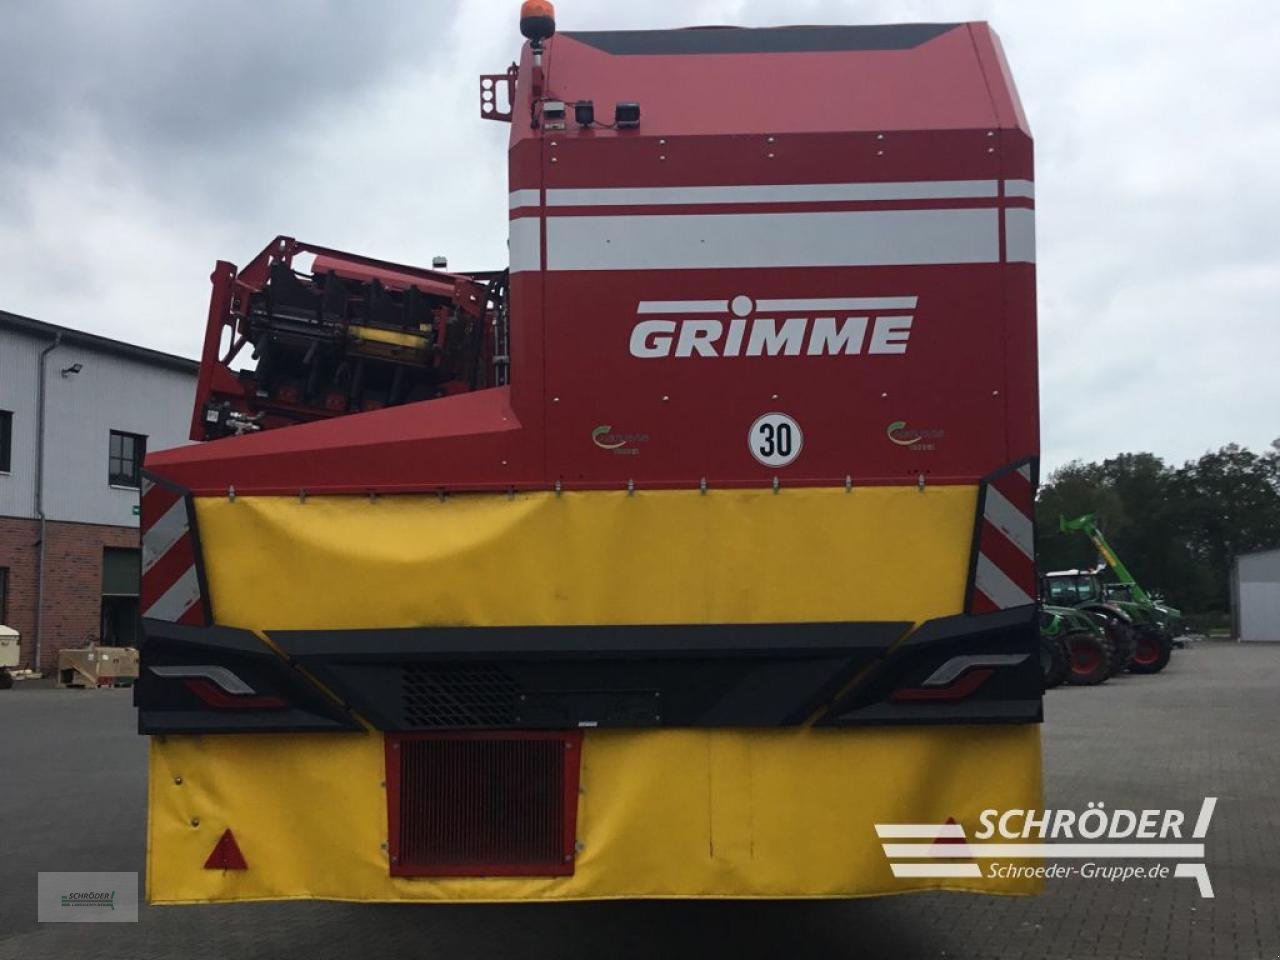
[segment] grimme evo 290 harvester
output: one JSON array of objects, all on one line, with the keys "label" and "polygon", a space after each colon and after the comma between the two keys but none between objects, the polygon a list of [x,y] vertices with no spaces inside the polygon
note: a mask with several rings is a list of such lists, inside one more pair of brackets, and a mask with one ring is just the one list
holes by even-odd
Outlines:
[{"label": "grimme evo 290 harvester", "polygon": [[852,896],[938,887],[1026,893],[1035,880],[983,876],[978,863],[889,863],[876,825],[976,824],[983,808],[1039,808],[1041,703],[1031,522],[1038,446],[1031,139],[995,35],[984,23],[559,33],[535,2],[519,64],[481,81],[481,116],[510,123],[510,268],[468,275],[389,264],[280,237],[245,268],[217,264],[192,433],[201,443],[148,455],[142,502],[145,665],[135,691],[142,733],[151,735],[148,893],[157,903],[309,897],[361,900],[487,900],[616,897]]}]

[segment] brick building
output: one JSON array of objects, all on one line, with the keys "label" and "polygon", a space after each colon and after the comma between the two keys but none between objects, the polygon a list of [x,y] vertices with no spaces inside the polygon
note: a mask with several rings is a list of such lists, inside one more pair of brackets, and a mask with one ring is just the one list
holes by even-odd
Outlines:
[{"label": "brick building", "polygon": [[137,513],[139,474],[146,448],[159,449],[187,441],[198,366],[194,361],[0,311],[0,622],[21,632],[23,666],[35,665],[37,648],[42,669],[51,669],[59,648],[81,646],[87,642],[135,644],[140,553]]}]

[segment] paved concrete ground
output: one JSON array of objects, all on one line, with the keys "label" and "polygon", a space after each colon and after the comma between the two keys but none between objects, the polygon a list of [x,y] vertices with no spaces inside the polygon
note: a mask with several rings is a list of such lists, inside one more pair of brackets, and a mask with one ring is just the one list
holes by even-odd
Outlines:
[{"label": "paved concrete ground", "polygon": [[144,909],[139,925],[37,924],[34,917],[37,870],[142,870],[145,744],[132,733],[134,721],[127,691],[17,690],[0,696],[0,959],[158,958],[420,956],[449,957],[667,957],[681,955],[744,957],[1047,958],[1279,958],[1280,948],[1280,647],[1207,643],[1179,653],[1159,677],[1119,677],[1097,688],[1060,688],[1046,696],[1046,773],[1049,805],[1081,808],[1092,799],[1130,808],[1173,806],[1193,810],[1207,793],[1221,797],[1208,839],[1207,859],[1217,898],[1203,901],[1189,879],[1115,884],[1080,880],[1051,882],[1045,895],[1031,899],[935,894],[840,902],[629,902],[552,905],[396,906],[295,903]]}]

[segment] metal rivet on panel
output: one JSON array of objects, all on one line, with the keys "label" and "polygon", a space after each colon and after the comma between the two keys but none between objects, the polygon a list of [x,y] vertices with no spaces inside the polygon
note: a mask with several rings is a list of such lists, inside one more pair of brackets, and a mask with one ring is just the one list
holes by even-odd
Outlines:
[{"label": "metal rivet on panel", "polygon": [[182,785],[184,781],[181,776],[174,777],[174,783],[177,785]]}]

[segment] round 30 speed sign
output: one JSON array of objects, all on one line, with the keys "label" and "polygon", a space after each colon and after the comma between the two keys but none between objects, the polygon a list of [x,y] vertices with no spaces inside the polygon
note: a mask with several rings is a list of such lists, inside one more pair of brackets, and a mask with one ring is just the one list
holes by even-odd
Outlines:
[{"label": "round 30 speed sign", "polygon": [[767,413],[755,420],[749,429],[748,444],[753,457],[763,465],[771,467],[783,467],[792,463],[799,455],[803,442],[803,434],[799,425],[793,418],[784,413]]}]

